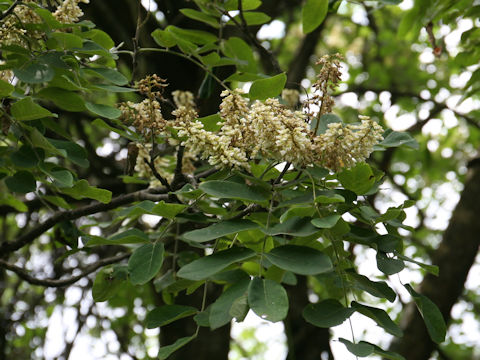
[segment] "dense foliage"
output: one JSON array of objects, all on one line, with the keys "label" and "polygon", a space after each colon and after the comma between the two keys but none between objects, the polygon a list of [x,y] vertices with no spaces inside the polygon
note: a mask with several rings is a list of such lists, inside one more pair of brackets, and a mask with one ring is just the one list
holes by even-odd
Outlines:
[{"label": "dense foliage", "polygon": [[[141,36],[154,16],[139,5],[132,46],[119,43],[89,20],[82,20],[81,0],[57,1],[8,1],[0,3],[1,105],[0,211],[2,226],[0,245],[2,320],[0,356],[41,358],[46,329],[43,324],[60,304],[69,304],[68,286],[92,300],[68,305],[76,310],[77,334],[88,325],[92,338],[113,330],[119,342],[118,352],[136,358],[174,358],[176,351],[194,345],[196,338],[244,319],[250,310],[270,322],[286,321],[294,313],[306,325],[326,329],[345,323],[355,312],[371,319],[387,333],[399,338],[404,335],[391,304],[398,304],[398,290],[388,279],[410,264],[437,277],[439,268],[429,260],[439,234],[425,223],[423,188],[444,180],[446,168],[455,181],[463,180],[465,165],[478,139],[478,124],[473,115],[463,114],[445,102],[443,92],[451,92],[450,75],[478,62],[477,24],[462,35],[465,50],[452,62],[434,36],[434,24],[442,22],[456,26],[460,18],[474,18],[479,11],[471,2],[419,1],[401,18],[397,0],[364,3],[369,34],[359,25],[343,32],[344,14],[352,15],[359,5],[339,1],[307,0],[290,14],[274,14],[292,28],[282,39],[261,42],[256,35],[261,25],[272,22],[260,0],[194,0],[175,15],[188,20],[189,26],[160,18],[143,45]],[[441,345],[446,335],[445,312],[412,283],[402,287],[416,305],[432,342]],[[176,88],[175,73],[182,72],[180,66],[156,75],[141,60],[152,55],[173,56],[191,63],[202,77],[187,88]],[[312,63],[306,55],[303,71],[295,75],[297,37],[317,36],[328,26],[331,38]],[[400,351],[357,339],[352,330],[352,337],[338,339],[355,356],[377,355],[390,359],[405,359]],[[435,135],[436,149],[428,132],[419,132],[430,120],[446,109],[466,123]],[[401,112],[418,113],[409,133],[388,129],[383,115],[396,101]],[[413,42],[423,27],[426,36],[419,49],[431,46],[439,64],[420,64]],[[473,67],[459,102],[476,97],[480,70]],[[370,250],[375,253],[377,274],[361,273],[358,259]],[[295,310],[298,300],[291,291],[300,284],[312,301]],[[416,229],[405,223],[407,209],[415,209],[421,222]],[[160,328],[158,353],[152,354],[151,336],[144,330]],[[356,106],[347,106],[342,94],[360,92]],[[68,358],[77,335],[66,342],[62,357]],[[440,142],[452,152],[449,156],[436,151]],[[450,341],[443,351],[462,352]],[[397,20],[391,23],[386,14],[394,14]],[[400,191],[407,195],[391,201]],[[182,324],[182,332],[172,326]]]}]

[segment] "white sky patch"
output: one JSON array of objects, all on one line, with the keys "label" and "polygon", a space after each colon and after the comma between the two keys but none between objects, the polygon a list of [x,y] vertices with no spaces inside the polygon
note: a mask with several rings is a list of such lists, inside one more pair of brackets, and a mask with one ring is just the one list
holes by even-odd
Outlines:
[{"label": "white sky patch", "polygon": [[399,4],[398,7],[399,7],[403,10],[407,10],[412,8],[414,3],[413,4],[413,0],[405,0]]},{"label": "white sky patch", "polygon": [[435,136],[440,134],[443,126],[442,120],[438,119],[431,119],[428,123],[424,125],[422,129],[422,133],[425,135],[430,135]]},{"label": "white sky patch", "polygon": [[141,0],[141,2],[144,8],[153,12],[155,12],[158,8],[158,7],[155,1],[151,0]]},{"label": "white sky patch", "polygon": [[103,145],[103,146],[97,148],[96,151],[97,155],[104,157],[105,157],[109,155],[114,151],[114,147],[112,143],[109,141],[105,141],[105,142]]},{"label": "white sky patch", "polygon": [[161,216],[153,215],[149,214],[145,214],[141,216],[141,220],[145,223],[150,227],[152,228],[156,226],[162,218]]},{"label": "white sky patch", "polygon": [[472,28],[474,23],[469,19],[462,19],[457,22],[457,28],[444,37],[444,40],[447,50],[452,57],[458,54],[460,50],[458,46],[460,42],[462,33]]},{"label": "white sky patch", "polygon": [[284,22],[279,20],[273,20],[272,22],[268,24],[264,24],[260,29],[257,34],[257,38],[260,40],[264,40],[279,39],[285,36],[285,29],[286,27]]},{"label": "white sky patch", "polygon": [[367,16],[367,13],[363,7],[356,5],[355,8],[351,17],[352,22],[353,22],[360,25],[367,26],[369,23]]},{"label": "white sky patch", "polygon": [[[255,328],[255,339],[260,342],[264,343],[267,348],[264,359],[284,359],[287,353],[286,338],[284,331],[283,322],[271,323],[262,319],[256,315],[253,311],[250,310],[244,321],[240,323],[232,322],[231,335],[234,338],[239,339],[243,330],[250,328]],[[254,359],[260,360],[260,358],[254,357]]]},{"label": "white sky patch", "polygon": [[340,97],[341,102],[344,104],[353,108],[358,108],[360,104],[358,100],[358,96],[356,93],[350,92],[348,93],[342,94]]},{"label": "white sky patch", "polygon": [[242,85],[242,90],[246,93],[248,93],[252,84],[252,82],[247,82]]}]

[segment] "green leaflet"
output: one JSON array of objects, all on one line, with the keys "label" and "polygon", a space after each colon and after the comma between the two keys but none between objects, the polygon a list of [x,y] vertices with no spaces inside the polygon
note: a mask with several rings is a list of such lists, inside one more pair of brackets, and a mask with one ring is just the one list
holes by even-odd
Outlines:
[{"label": "green leaflet", "polygon": [[321,252],[315,249],[303,246],[291,245],[285,245],[274,248],[270,252],[265,254],[265,257],[273,264],[284,270],[303,275],[315,275],[329,271],[333,268],[332,262],[328,256]]},{"label": "green leaflet", "polygon": [[199,188],[209,195],[221,198],[228,198],[248,201],[259,202],[268,200],[270,197],[270,192],[259,186],[250,186],[230,181],[213,180],[211,181],[206,181],[200,184]]},{"label": "green leaflet", "polygon": [[278,283],[272,280],[267,279],[263,279],[256,277],[250,283],[248,290],[248,303],[251,309],[259,316],[264,319],[274,322],[283,320],[287,315],[289,305],[286,290]]},{"label": "green leaflet", "polygon": [[221,251],[208,256],[203,257],[192,262],[182,267],[177,274],[180,277],[191,280],[203,280],[217,273],[234,263],[248,259],[256,255],[253,250],[245,248],[234,247],[227,250]]},{"label": "green leaflet", "polygon": [[166,325],[175,321],[179,319],[187,317],[197,313],[199,311],[195,308],[190,306],[176,305],[166,305],[157,307],[148,313],[145,320],[145,326],[150,329],[160,327]]},{"label": "green leaflet", "polygon": [[188,232],[182,235],[187,240],[198,242],[204,242],[220,238],[227,235],[234,234],[239,232],[258,228],[260,226],[248,220],[240,219],[230,220],[222,221],[218,223],[211,225],[205,228]]},{"label": "green leaflet", "polygon": [[281,73],[272,77],[264,79],[255,80],[252,84],[249,91],[249,97],[253,100],[257,99],[260,100],[264,100],[268,98],[272,98],[278,96],[282,91],[285,85],[287,77],[285,73]]},{"label": "green leaflet", "polygon": [[164,250],[164,245],[160,241],[155,243],[150,243],[143,245],[135,250],[131,256],[128,263],[128,270],[131,283],[135,285],[142,285],[149,281],[156,276],[160,269],[163,262]]},{"label": "green leaflet", "polygon": [[413,298],[416,304],[419,311],[423,318],[429,334],[432,340],[437,343],[441,343],[445,340],[446,332],[447,328],[443,317],[438,307],[428,298],[424,295],[420,294],[415,291],[411,285],[407,284],[404,286]]},{"label": "green leaflet", "polygon": [[303,33],[306,34],[311,32],[317,28],[323,21],[327,15],[329,2],[328,0],[307,0],[302,10],[302,19]]},{"label": "green leaflet", "polygon": [[332,299],[328,299],[315,304],[310,304],[306,306],[303,312],[303,316],[306,321],[318,327],[325,328],[336,326],[341,324],[348,318],[352,315],[355,310],[352,308],[345,308],[341,303],[336,300]]}]

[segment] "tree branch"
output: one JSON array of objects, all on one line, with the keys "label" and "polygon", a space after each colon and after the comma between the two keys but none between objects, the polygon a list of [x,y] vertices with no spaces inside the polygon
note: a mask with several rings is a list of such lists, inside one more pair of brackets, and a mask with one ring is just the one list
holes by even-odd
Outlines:
[{"label": "tree branch", "polygon": [[20,0],[17,0],[13,3],[12,3],[10,7],[2,13],[0,15],[0,20],[2,20],[12,13],[16,7],[17,6],[20,4],[21,4],[21,2]]},{"label": "tree branch", "polygon": [[170,185],[167,180],[160,175],[155,167],[154,163],[153,161],[149,161],[145,158],[144,157],[144,162],[148,165],[156,179],[158,179],[164,187],[165,186],[170,192],[171,190],[171,189]]},{"label": "tree branch", "polygon": [[184,146],[179,146],[177,153],[176,165],[174,173],[174,178],[172,182],[172,188],[176,189],[176,187],[184,181],[185,177],[182,172],[183,163],[183,159],[185,148]]},{"label": "tree branch", "polygon": [[12,242],[3,242],[0,246],[0,254],[5,255],[11,252],[15,251],[32,242],[39,236],[51,228],[58,223],[64,221],[77,219],[84,216],[114,209],[122,205],[128,204],[136,201],[147,200],[155,201],[168,200],[167,189],[161,188],[149,189],[137,191],[132,193],[118,196],[106,204],[98,202],[75,209],[56,212],[49,218],[31,229],[16,240]]},{"label": "tree branch", "polygon": [[62,287],[70,285],[76,282],[82,278],[90,274],[100,268],[104,266],[116,263],[130,256],[129,253],[119,255],[103,259],[87,267],[81,274],[64,279],[39,279],[32,276],[24,269],[9,263],[1,259],[0,260],[0,266],[17,274],[20,278],[29,283],[33,285],[38,285],[48,287]]},{"label": "tree branch", "polygon": [[240,23],[231,15],[230,15],[228,11],[224,11],[217,7],[217,10],[223,15],[227,16],[245,35],[250,44],[254,46],[259,52],[262,59],[267,59],[271,65],[276,74],[283,72],[276,58],[272,52],[261,45],[257,38],[249,31],[248,26],[244,17],[242,7],[242,0],[239,0],[238,3],[239,11]]}]

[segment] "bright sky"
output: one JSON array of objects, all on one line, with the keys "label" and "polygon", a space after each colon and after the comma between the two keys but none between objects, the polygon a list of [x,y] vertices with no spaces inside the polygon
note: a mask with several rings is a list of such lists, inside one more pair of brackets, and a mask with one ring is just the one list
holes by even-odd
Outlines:
[{"label": "bright sky", "polygon": [[[48,321],[48,330],[44,356],[46,360],[54,359],[64,348],[63,339],[72,340],[76,332],[76,313],[71,306],[81,301],[82,313],[87,311],[93,301],[90,292],[83,300],[79,287],[73,287],[67,290],[65,307],[57,307]],[[256,339],[266,344],[268,349],[265,355],[257,359],[283,359],[286,355],[286,340],[281,322],[273,324],[265,321],[251,311],[243,323],[232,323],[232,337],[238,340],[243,330],[254,327]],[[445,229],[452,211],[458,200],[458,192],[462,189],[453,174],[450,182],[437,189],[425,189],[424,196],[432,200],[427,209],[428,223],[432,228]],[[70,360],[118,360],[116,356],[108,355],[109,351],[115,352],[119,346],[113,332],[106,332],[100,340],[92,338],[83,331],[76,339]],[[463,325],[453,325],[448,333],[455,339],[463,343],[479,345],[480,332],[478,323],[471,314],[465,312],[467,306],[463,301],[454,306],[452,313],[454,318],[463,318]],[[366,340],[386,347],[392,338],[371,320],[359,314],[354,314],[351,319],[356,340]],[[399,107],[390,105],[389,94],[385,93],[380,96],[382,106],[385,110],[385,118],[390,127],[400,131],[406,129],[416,121],[412,114],[398,115]],[[346,350],[344,345],[334,340],[343,337],[352,340],[350,325],[347,320],[344,324],[333,328],[333,338],[331,345],[336,359],[348,360],[356,358]],[[409,301],[409,296],[401,285],[399,279],[404,283],[420,281],[422,275],[411,266],[411,270],[403,270],[398,277],[394,276],[390,277],[390,283],[400,295],[403,301]],[[435,137],[458,123],[453,113],[444,112],[441,120],[432,120],[422,131]],[[359,265],[359,272],[365,275],[380,275],[375,265],[375,251],[362,249],[356,253]],[[467,20],[459,23],[459,28],[449,34],[449,28],[441,29],[448,35],[444,38],[447,50],[452,54],[456,54],[461,33],[473,27],[472,22]],[[259,33],[260,40],[283,37],[286,27],[283,22],[276,20],[262,27]],[[448,106],[459,112],[467,112],[480,107],[478,102],[466,101],[459,106],[457,103],[459,96],[451,96],[446,89],[439,101],[447,100]],[[153,357],[158,350],[158,329],[146,331],[151,338],[148,354]],[[451,87],[462,87],[472,75],[468,71],[451,78]],[[385,207],[401,204],[405,200],[401,194],[392,190],[388,194],[389,202]],[[368,23],[365,12],[358,5],[351,19],[358,24]],[[420,55],[420,60],[427,66],[435,66],[431,49],[426,48]],[[342,103],[355,107],[359,106],[357,95],[348,93],[341,96]],[[98,151],[99,155],[107,155],[114,151],[115,143],[107,140]],[[480,289],[480,278],[470,275],[465,286],[470,289]],[[99,304],[100,311],[107,317],[123,316],[118,311]],[[409,208],[407,212],[406,224],[413,225],[417,222],[415,208]],[[155,11],[156,5],[148,0],[141,0],[145,7]],[[400,6],[405,9],[412,7],[412,0],[405,0]],[[94,317],[87,319],[87,327],[95,327]],[[469,274],[480,273],[478,261]],[[433,140],[428,146],[430,150],[434,150],[438,143]],[[398,300],[392,313],[400,311]],[[137,304],[136,310],[142,316],[142,306]],[[246,349],[253,345],[247,342],[241,343]],[[425,93],[421,95],[428,99],[429,94]],[[451,155],[447,148],[445,156]],[[242,359],[237,354],[234,359]],[[443,198],[443,202],[436,200]],[[129,359],[125,357],[120,360]]]}]

